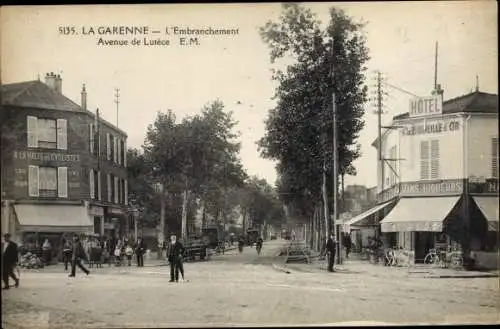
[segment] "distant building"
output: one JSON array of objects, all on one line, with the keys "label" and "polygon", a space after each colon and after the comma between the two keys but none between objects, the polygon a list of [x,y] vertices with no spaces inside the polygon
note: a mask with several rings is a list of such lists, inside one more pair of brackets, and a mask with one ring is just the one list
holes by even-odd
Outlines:
[{"label": "distant building", "polygon": [[44,82],[32,81],[2,85],[2,101],[1,105],[2,125],[1,165],[2,191],[2,232],[10,232],[19,242],[44,237],[57,241],[63,233],[93,233],[121,236],[128,229],[127,180],[126,133],[87,110],[87,94],[84,86],[80,106],[62,94],[62,80],[59,75],[47,74]]}]

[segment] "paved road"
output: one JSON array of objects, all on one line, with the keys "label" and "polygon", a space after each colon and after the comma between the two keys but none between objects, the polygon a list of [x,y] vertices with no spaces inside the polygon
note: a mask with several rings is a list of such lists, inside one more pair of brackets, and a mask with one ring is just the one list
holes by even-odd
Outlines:
[{"label": "paved road", "polygon": [[329,273],[323,272],[292,271],[290,275],[276,270],[270,265],[275,260],[274,256],[280,247],[280,242],[265,243],[262,255],[258,257],[254,248],[246,248],[242,254],[235,251],[216,257],[211,261],[186,263],[186,272],[189,283],[168,283],[168,267],[116,268],[99,270],[87,277],[80,273],[76,279],[71,279],[63,272],[23,272],[20,288],[2,293],[2,313],[6,328],[32,328],[35,323],[41,328],[155,327],[253,325],[299,325],[326,324],[335,325],[395,323],[499,323],[498,278],[466,279],[436,279],[380,275],[397,272],[379,272],[375,275],[369,271]]}]

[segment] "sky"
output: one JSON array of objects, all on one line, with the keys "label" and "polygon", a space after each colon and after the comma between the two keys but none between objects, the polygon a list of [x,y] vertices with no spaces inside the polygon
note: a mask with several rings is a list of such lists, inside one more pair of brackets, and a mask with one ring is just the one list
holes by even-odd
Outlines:
[{"label": "sky", "polygon": [[[112,124],[118,122],[114,88],[119,88],[118,126],[128,133],[128,146],[138,148],[143,144],[147,126],[154,122],[158,111],[174,110],[178,119],[198,113],[205,104],[220,99],[234,114],[240,134],[242,162],[248,173],[266,179],[272,186],[276,180],[275,162],[260,157],[256,143],[265,133],[265,118],[275,103],[272,99],[276,85],[271,78],[269,50],[259,37],[258,28],[270,20],[276,20],[282,11],[279,3],[262,4],[122,5],[1,7],[1,84],[41,79],[50,71],[62,75],[63,93],[79,104],[82,84],[86,85],[89,110],[99,109],[102,116]],[[340,7],[356,21],[366,20],[367,45],[371,59],[367,64],[366,83],[371,98],[375,90],[375,72],[379,70],[387,83],[419,96],[429,96],[434,84],[434,66],[435,42],[438,41],[438,81],[443,87],[445,100],[465,94],[475,89],[477,75],[480,91],[498,94],[497,7],[496,1],[414,2],[306,3],[326,25],[330,6]],[[354,164],[358,172],[357,176],[346,176],[346,184],[361,184],[370,187],[376,184],[376,175],[372,169],[376,164],[376,150],[370,145],[377,136],[377,118],[372,101],[365,105],[365,127],[359,139],[362,155]],[[148,26],[150,31],[170,29],[170,34],[149,34],[147,39],[170,39],[170,46],[130,45],[134,36],[97,35],[99,26]],[[383,89],[385,93],[383,124],[388,124],[393,116],[408,111],[410,96],[386,84]],[[172,35],[174,26],[188,28],[238,29],[238,34],[229,36],[200,36],[197,44],[181,46],[179,36]],[[105,46],[97,44],[100,38],[104,40],[128,40],[130,44],[121,46]],[[78,34],[63,34],[64,27],[74,27]],[[96,34],[82,34],[91,28],[95,28]]]}]

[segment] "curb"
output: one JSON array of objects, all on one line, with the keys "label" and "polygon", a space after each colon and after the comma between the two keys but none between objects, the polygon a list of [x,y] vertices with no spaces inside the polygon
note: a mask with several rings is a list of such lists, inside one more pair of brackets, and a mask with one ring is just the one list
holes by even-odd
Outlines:
[{"label": "curb", "polygon": [[431,276],[427,276],[427,278],[442,278],[451,279],[455,278],[459,279],[476,278],[496,278],[499,276],[497,275],[429,275]]}]

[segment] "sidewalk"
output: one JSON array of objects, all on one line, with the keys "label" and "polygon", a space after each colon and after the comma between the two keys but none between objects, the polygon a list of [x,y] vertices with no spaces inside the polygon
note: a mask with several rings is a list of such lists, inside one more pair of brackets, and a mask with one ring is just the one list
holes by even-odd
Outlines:
[{"label": "sidewalk", "polygon": [[[338,273],[353,274],[369,274],[372,276],[378,276],[386,278],[391,277],[440,278],[478,278],[499,277],[499,271],[489,272],[458,270],[442,268],[436,268],[423,265],[415,265],[411,267],[395,267],[372,264],[367,261],[344,259],[341,265],[336,264],[334,268]],[[290,263],[286,264],[285,268],[293,273],[293,271],[314,273],[325,272],[327,269],[327,260],[320,260],[313,256],[311,264]]]}]

